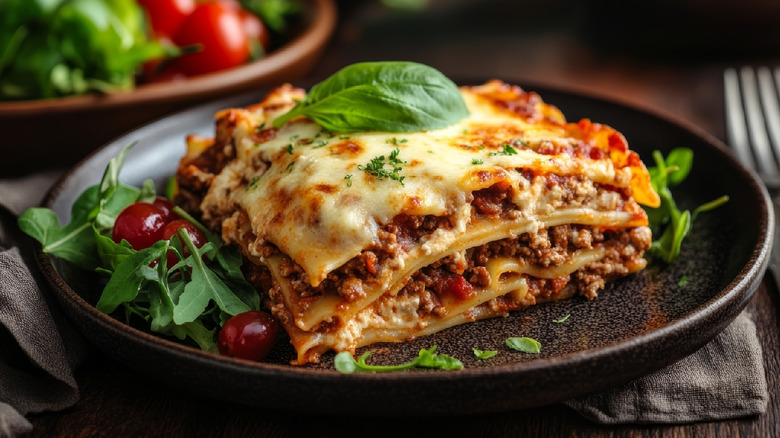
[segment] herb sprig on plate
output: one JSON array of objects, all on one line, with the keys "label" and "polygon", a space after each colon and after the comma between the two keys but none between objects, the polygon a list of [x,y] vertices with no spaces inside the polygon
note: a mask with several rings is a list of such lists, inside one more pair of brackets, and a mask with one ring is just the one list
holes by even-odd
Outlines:
[{"label": "herb sprig on plate", "polygon": [[334,365],[337,370],[343,373],[364,372],[387,372],[400,371],[415,368],[428,368],[446,370],[458,370],[463,369],[463,365],[461,361],[451,356],[444,354],[436,353],[437,348],[435,345],[427,349],[421,349],[416,358],[408,362],[396,365],[371,365],[366,363],[372,352],[367,352],[361,355],[357,360],[348,352],[341,352],[336,355],[334,359]]},{"label": "herb sprig on plate", "polygon": [[693,151],[688,148],[677,148],[670,151],[666,158],[657,150],[652,153],[656,166],[648,169],[651,179],[651,185],[661,198],[661,205],[657,208],[645,208],[653,234],[657,238],[652,242],[651,254],[666,263],[671,263],[679,256],[683,239],[688,235],[696,218],[700,213],[712,210],[726,203],[729,198],[725,195],[696,207],[692,213],[688,210],[683,211],[678,208],[671,192],[670,188],[682,183],[690,173],[693,163]]}]

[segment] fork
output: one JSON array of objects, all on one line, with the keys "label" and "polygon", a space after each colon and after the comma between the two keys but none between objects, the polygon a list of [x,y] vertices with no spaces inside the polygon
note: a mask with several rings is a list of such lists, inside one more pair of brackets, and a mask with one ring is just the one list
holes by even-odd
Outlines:
[{"label": "fork", "polygon": [[[780,163],[780,106],[777,84],[780,84],[780,68],[776,68],[772,71],[767,67],[760,67],[756,70],[749,66],[745,66],[739,69],[729,68],[724,71],[724,90],[726,117],[727,139],[738,158],[745,166],[755,170],[773,197],[773,204],[780,201]],[[769,263],[769,269],[774,278],[776,286],[780,288],[780,237],[775,229],[773,246]]]}]

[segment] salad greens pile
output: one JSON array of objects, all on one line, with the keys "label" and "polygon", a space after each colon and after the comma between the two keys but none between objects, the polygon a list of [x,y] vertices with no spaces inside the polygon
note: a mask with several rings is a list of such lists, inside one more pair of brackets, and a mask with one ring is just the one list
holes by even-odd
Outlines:
[{"label": "salad greens pile", "polygon": [[[189,336],[204,351],[217,352],[216,331],[229,317],[250,310],[260,310],[260,296],[245,279],[241,270],[242,258],[236,246],[223,246],[218,238],[178,207],[174,209],[177,214],[193,223],[204,233],[208,241],[199,249],[193,244],[188,233],[182,230],[169,241],[162,240],[149,247],[136,252],[125,239],[116,244],[110,236],[116,216],[127,206],[136,202],[152,202],[156,196],[152,180],[145,181],[141,189],[122,184],[118,179],[120,169],[131,145],[109,162],[100,184],[89,187],[81,194],[72,207],[70,224],[60,226],[55,212],[46,208],[30,208],[21,215],[18,222],[20,229],[41,243],[43,252],[59,257],[84,269],[94,271],[109,278],[96,307],[106,313],[112,313],[118,308],[122,307],[128,325],[134,315],[147,322],[153,332],[175,336],[182,341]],[[180,260],[169,269],[166,262],[170,249]]]},{"label": "salad greens pile", "polygon": [[106,92],[132,88],[137,67],[145,61],[163,56],[174,48],[167,48],[147,37],[146,26],[142,10],[134,0],[2,0],[0,4],[0,100],[13,100],[57,97],[94,91]]},{"label": "salad greens pile", "polygon": [[682,242],[689,233],[698,214],[717,208],[727,202],[729,198],[725,195],[697,207],[692,213],[688,210],[682,211],[677,207],[671,192],[670,188],[682,183],[691,171],[693,162],[693,151],[688,148],[677,148],[670,151],[666,158],[657,150],[652,153],[656,166],[648,169],[651,179],[651,185],[661,198],[661,205],[657,208],[645,207],[654,238],[650,254],[666,263],[671,263],[679,256]]}]

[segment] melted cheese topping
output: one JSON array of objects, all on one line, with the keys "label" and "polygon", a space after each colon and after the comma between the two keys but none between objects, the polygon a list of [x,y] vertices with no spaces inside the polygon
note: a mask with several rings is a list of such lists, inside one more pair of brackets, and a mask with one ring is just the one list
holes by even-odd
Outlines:
[{"label": "melted cheese topping", "polygon": [[[515,194],[513,201],[523,210],[536,199],[523,191],[528,182],[517,169],[529,169],[542,174],[582,175],[595,182],[633,190],[649,205],[657,204],[657,196],[650,188],[646,170],[620,134],[608,127],[583,121],[578,124],[567,124],[558,110],[541,102],[525,101],[521,111],[516,108],[519,95],[513,89],[495,81],[479,87],[466,87],[461,90],[471,115],[446,129],[399,134],[372,132],[344,135],[328,132],[307,118],[296,118],[278,129],[270,127],[273,119],[295,104],[291,97],[285,104],[231,111],[220,116],[235,118],[233,135],[237,158],[220,177],[229,186],[243,181],[244,190],[234,190],[232,200],[248,213],[256,237],[274,244],[303,268],[312,287],[318,285],[329,273],[377,242],[377,231],[399,214],[440,216],[458,212],[469,212],[470,193],[500,183],[511,185]],[[382,170],[398,174],[395,179],[370,173],[372,160],[383,165]],[[460,213],[455,229],[465,231],[470,215]],[[389,163],[395,150],[397,163]]]}]

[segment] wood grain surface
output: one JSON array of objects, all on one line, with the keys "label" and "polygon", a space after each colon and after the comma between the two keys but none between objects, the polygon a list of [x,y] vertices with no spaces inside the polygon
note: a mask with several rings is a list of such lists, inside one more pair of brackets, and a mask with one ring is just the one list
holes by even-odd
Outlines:
[{"label": "wood grain surface", "polygon": [[[553,1],[549,2],[477,1],[431,1],[425,10],[414,12],[389,9],[376,2],[341,2],[341,19],[337,33],[325,55],[310,77],[317,80],[354,61],[403,59],[427,63],[454,77],[499,77],[594,93],[667,113],[692,122],[720,139],[724,139],[722,68],[743,64],[780,64],[780,51],[758,44],[749,52],[726,45],[727,37],[710,28],[711,37],[657,47],[643,39],[632,46],[631,34],[622,35],[622,44],[603,44],[609,35],[592,29],[599,21],[584,10],[600,2]],[[252,408],[183,393],[155,383],[94,350],[76,373],[82,399],[67,411],[32,415],[33,436],[112,437],[139,436],[198,437],[247,436],[278,437],[351,435],[356,436],[476,436],[613,437],[773,437],[780,436],[780,291],[768,275],[747,307],[758,329],[770,394],[768,413],[756,417],[681,425],[650,425],[604,426],[591,423],[561,405],[487,415],[407,418],[348,418]],[[653,24],[639,21],[635,25],[636,33]],[[563,16],[553,11],[568,10]],[[625,20],[639,17],[616,17]]]}]

